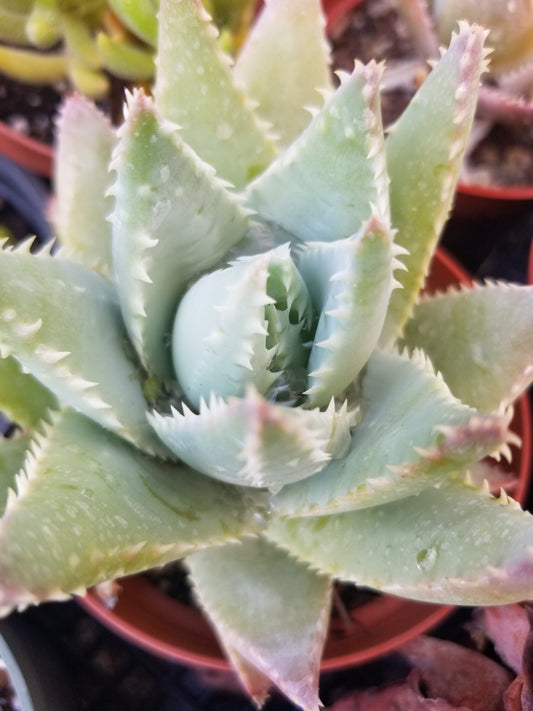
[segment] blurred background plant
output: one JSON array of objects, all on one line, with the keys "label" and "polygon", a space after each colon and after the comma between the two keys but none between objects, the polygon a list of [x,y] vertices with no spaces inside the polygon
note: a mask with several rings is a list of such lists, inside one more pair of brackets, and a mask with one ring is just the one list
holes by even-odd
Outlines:
[{"label": "blurred background plant", "polygon": [[[111,76],[130,83],[149,85],[154,75],[154,53],[157,41],[157,20],[158,0],[0,0],[0,72],[17,81],[34,84],[52,84],[65,80],[78,91],[93,99],[101,99],[110,92]],[[221,42],[225,50],[232,53],[238,49],[253,18],[256,0],[205,0],[204,5],[221,31]]]}]

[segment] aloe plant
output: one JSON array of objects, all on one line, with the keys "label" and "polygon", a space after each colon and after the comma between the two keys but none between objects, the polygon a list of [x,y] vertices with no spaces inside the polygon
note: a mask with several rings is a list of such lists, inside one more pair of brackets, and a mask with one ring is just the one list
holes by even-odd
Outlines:
[{"label": "aloe plant", "polygon": [[4,611],[80,593],[104,581],[184,558],[198,600],[247,690],[260,703],[273,684],[303,709],[317,709],[320,659],[328,624],[332,583],[337,578],[416,599],[462,604],[494,604],[530,598],[533,587],[533,518],[504,494],[498,498],[474,486],[467,472],[486,456],[508,456],[517,437],[509,430],[513,402],[531,381],[533,369],[533,288],[496,283],[419,298],[450,205],[473,117],[480,75],[485,67],[484,30],[464,23],[392,133],[385,139],[380,116],[381,65],[357,63],[333,88],[319,0],[269,0],[233,67],[223,55],[205,11],[195,0],[163,0],[160,7],[157,70],[153,100],[137,89],[128,99],[124,123],[116,132],[87,100],[75,96],[65,105],[59,124],[54,224],[61,248],[33,253],[28,245],[0,250],[0,406],[22,425],[20,435],[1,444],[5,510],[0,526],[0,605]]}]

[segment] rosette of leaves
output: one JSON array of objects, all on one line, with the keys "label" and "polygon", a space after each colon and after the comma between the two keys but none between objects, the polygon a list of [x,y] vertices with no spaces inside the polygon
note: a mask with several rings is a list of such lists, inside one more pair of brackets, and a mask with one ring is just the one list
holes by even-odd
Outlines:
[{"label": "rosette of leaves", "polygon": [[29,245],[0,251],[0,407],[23,428],[0,448],[5,510],[0,526],[0,604],[5,610],[82,593],[88,586],[184,558],[197,597],[248,692],[260,703],[274,684],[303,709],[317,709],[320,656],[328,626],[332,581],[339,579],[417,599],[460,604],[495,604],[529,597],[533,588],[533,518],[504,494],[497,499],[473,485],[467,473],[482,457],[508,455],[516,438],[509,430],[513,401],[531,382],[533,354],[533,288],[492,283],[419,298],[452,197],[473,116],[480,73],[485,69],[484,30],[463,24],[402,118],[385,140],[380,115],[381,66],[356,64],[333,88],[319,2],[269,0],[233,67],[222,53],[209,18],[196,0],[163,0],[160,8],[157,75],[153,100],[138,91],[129,97],[124,124],[115,132],[87,100],[73,97],[64,108],[59,125],[54,223],[61,246],[55,253],[32,253]]}]

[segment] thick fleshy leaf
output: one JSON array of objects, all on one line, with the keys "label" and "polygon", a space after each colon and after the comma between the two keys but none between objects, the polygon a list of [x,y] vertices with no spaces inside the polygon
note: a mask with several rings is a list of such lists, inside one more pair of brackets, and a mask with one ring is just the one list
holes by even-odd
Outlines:
[{"label": "thick fleshy leaf", "polygon": [[418,495],[377,507],[326,517],[272,521],[266,535],[302,560],[331,575],[397,595],[426,601],[450,604],[475,605],[505,604],[530,598],[533,588],[533,517],[503,493],[498,500],[485,492],[456,481],[445,486],[428,489]]},{"label": "thick fleshy leaf", "polygon": [[485,412],[495,410],[503,403],[506,407],[523,392],[533,380],[533,287],[489,283],[484,286],[450,291],[422,299],[405,329],[405,341],[409,347],[419,347],[427,353],[436,368],[441,372],[453,393],[464,402]]},{"label": "thick fleshy leaf", "polygon": [[215,168],[220,177],[230,182],[238,188],[242,188],[271,162],[275,155],[274,145],[253,112],[249,101],[235,85],[229,65],[230,60],[222,54],[217,41],[217,31],[198,0],[161,0],[159,14],[159,34],[157,68],[154,92],[157,107],[163,115],[181,127],[184,140],[208,163]]},{"label": "thick fleshy leaf", "polygon": [[451,207],[468,137],[474,116],[480,76],[486,67],[484,47],[485,32],[479,25],[471,28],[462,22],[458,34],[453,37],[449,48],[424,82],[407,108],[390,131],[386,144],[387,166],[390,177],[390,204],[392,224],[399,231],[394,240],[409,253],[402,260],[408,269],[397,277],[403,287],[393,293],[381,341],[384,346],[395,340],[409,316],[424,282],[435,247]]},{"label": "thick fleshy leaf", "polygon": [[9,419],[24,428],[30,428],[36,426],[47,414],[49,410],[57,408],[57,401],[53,394],[32,376],[27,373],[22,372],[20,365],[12,356],[5,358],[0,358],[0,411],[7,415]]},{"label": "thick fleshy leaf", "polygon": [[365,66],[357,63],[351,75],[341,74],[341,86],[327,101],[307,128],[271,166],[247,188],[248,204],[264,218],[279,225],[303,241],[334,241],[356,234],[364,220],[370,218],[372,203],[381,215],[388,216],[388,181],[386,170],[380,109],[379,86],[382,70],[375,62]]},{"label": "thick fleshy leaf", "polygon": [[[243,396],[248,386],[253,385],[260,393],[266,393],[280,374],[274,370],[278,366],[301,368],[308,354],[300,338],[302,327],[310,321],[312,311],[306,287],[291,259],[288,244],[274,250],[249,258],[242,258],[227,268],[210,273],[199,280],[187,291],[177,310],[172,337],[172,351],[175,373],[189,403],[198,410],[202,398],[207,401],[214,394],[221,397]],[[282,322],[275,319],[270,307],[288,314]],[[281,360],[277,359],[278,348],[273,336],[282,336]],[[273,329],[269,331],[269,320],[273,322]],[[290,352],[287,348],[287,340],[292,347]],[[292,331],[295,339],[288,335]]]},{"label": "thick fleshy leaf", "polygon": [[10,495],[0,529],[0,607],[18,606],[75,592],[103,581],[165,563],[204,546],[227,543],[258,527],[253,514],[258,512],[249,492],[244,497],[233,487],[221,484],[179,465],[167,464],[142,454],[123,441],[77,413],[66,410],[44,436],[38,437],[31,456],[26,461],[24,473],[17,476],[17,494]]},{"label": "thick fleshy leaf", "polygon": [[27,452],[31,442],[31,437],[27,434],[15,434],[13,437],[7,438],[0,436],[0,511],[3,513],[8,497],[8,489],[15,489],[16,476],[22,468]]},{"label": "thick fleshy leaf", "polygon": [[118,78],[138,83],[151,81],[155,71],[153,50],[142,46],[128,37],[119,37],[111,36],[101,32],[96,39],[98,53],[106,70]]},{"label": "thick fleshy leaf", "polygon": [[93,104],[83,97],[77,95],[69,98],[64,105],[58,119],[54,183],[55,197],[52,206],[52,219],[56,234],[62,244],[65,256],[97,270],[105,276],[109,276],[111,269],[111,229],[107,219],[112,207],[111,198],[106,195],[106,188],[110,182],[108,167],[116,137],[109,121]]},{"label": "thick fleshy leaf", "polygon": [[52,391],[59,399],[144,449],[165,454],[165,450],[147,423],[145,413],[147,407],[143,393],[142,373],[138,363],[128,351],[129,345],[122,324],[115,293],[107,281],[80,264],[42,253],[35,255],[20,249],[15,251],[0,250],[0,350],[3,356],[13,355],[25,369]]},{"label": "thick fleshy leaf", "polygon": [[430,364],[418,353],[412,360],[404,356],[378,351],[370,359],[362,381],[361,404],[361,421],[353,431],[351,448],[344,458],[332,462],[321,472],[309,479],[286,487],[272,502],[281,515],[315,515],[370,506],[418,493],[426,487],[444,483],[452,476],[487,455],[500,449],[506,452],[506,442],[512,439],[507,429],[511,413],[481,416],[453,397],[440,376],[435,374]]},{"label": "thick fleshy leaf", "polygon": [[7,4],[3,4],[0,8],[0,39],[4,42],[8,42],[17,45],[27,45],[29,42],[25,31],[27,19],[27,13],[29,7],[25,8],[16,6],[12,7]]},{"label": "thick fleshy leaf", "polygon": [[177,303],[193,278],[219,263],[226,252],[245,235],[248,222],[235,197],[230,194],[214,173],[182,140],[175,125],[160,120],[151,101],[140,90],[129,99],[127,119],[119,131],[120,138],[111,167],[117,174],[111,192],[115,198],[115,207],[111,218],[113,229],[113,266],[122,312],[131,338],[146,368],[163,378],[173,377],[169,344]]},{"label": "thick fleshy leaf", "polygon": [[258,708],[261,708],[269,696],[272,686],[271,680],[263,673],[240,654],[229,642],[224,645],[224,652],[232,667],[235,672],[238,679]]},{"label": "thick fleshy leaf", "polygon": [[260,117],[270,124],[281,146],[287,146],[300,134],[310,121],[308,107],[320,107],[323,102],[322,92],[332,89],[330,66],[330,51],[323,32],[325,22],[319,0],[268,0],[264,6],[237,58],[234,68],[235,80],[244,87],[248,96],[258,103],[256,111]]},{"label": "thick fleshy leaf", "polygon": [[308,362],[309,380],[307,393],[311,406],[326,406],[332,397],[339,396],[358,375],[376,346],[381,332],[393,286],[394,251],[391,230],[377,215],[373,215],[353,238],[332,242],[309,242],[296,263],[307,285],[319,318]]},{"label": "thick fleshy leaf", "polygon": [[265,541],[258,539],[209,551],[200,551],[186,558],[198,598],[220,637],[222,644],[234,650],[266,676],[296,704],[309,711],[319,711],[318,680],[321,654],[329,621],[330,599],[330,582],[328,577],[317,575]]},{"label": "thick fleshy leaf", "polygon": [[350,428],[355,424],[356,414],[347,410],[346,406],[336,411],[333,401],[327,411],[294,408],[269,402],[251,388],[243,398],[230,398],[226,401],[213,397],[207,407],[202,401],[198,416],[186,408],[183,415],[174,410],[171,416],[149,415],[149,421],[161,439],[179,458],[205,474],[231,483],[257,487],[267,487],[276,492],[285,484],[309,477],[322,469],[331,458],[342,457],[350,444]]},{"label": "thick fleshy leaf", "polygon": [[157,44],[158,25],[157,16],[158,0],[107,0],[108,4],[120,20],[123,25],[147,43],[153,46]]}]

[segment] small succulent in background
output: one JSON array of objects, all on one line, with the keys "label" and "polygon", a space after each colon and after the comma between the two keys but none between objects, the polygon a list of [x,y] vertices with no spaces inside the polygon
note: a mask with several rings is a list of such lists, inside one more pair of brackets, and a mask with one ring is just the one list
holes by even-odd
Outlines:
[{"label": "small succulent in background", "polygon": [[337,578],[416,599],[463,604],[494,604],[529,598],[533,589],[533,519],[503,493],[499,499],[473,485],[467,470],[487,455],[509,455],[516,438],[509,430],[513,402],[533,378],[533,288],[493,284],[418,299],[442,228],[450,209],[485,64],[484,30],[463,24],[408,109],[385,141],[380,114],[381,66],[357,64],[333,89],[319,0],[269,0],[232,68],[202,7],[196,0],[161,0],[154,99],[137,89],[128,99],[124,124],[116,132],[90,102],[77,96],[66,104],[59,122],[54,226],[62,247],[53,256],[24,247],[0,251],[0,407],[24,428],[0,447],[5,510],[0,526],[0,606],[5,610],[84,592],[88,586],[184,558],[197,596],[245,687],[259,703],[273,684],[303,709],[317,709],[320,657],[328,625],[332,581]]},{"label": "small succulent in background", "polygon": [[101,99],[110,91],[110,74],[131,82],[149,82],[154,74],[153,53],[157,34],[156,7],[151,0],[140,3],[110,2],[103,0],[29,0],[17,4],[4,0],[0,5],[0,71],[14,79],[33,84],[52,84],[66,79],[79,91],[94,99]]},{"label": "small succulent in background", "polygon": [[[110,77],[114,76],[126,82],[148,85],[154,77],[154,54],[157,41],[157,20],[158,0],[33,0],[1,0],[0,8],[0,71],[13,79],[33,84],[51,84],[67,79],[75,89],[93,99],[102,99],[110,90]],[[221,31],[225,49],[232,52],[241,44],[253,18],[256,0],[206,0],[208,7]]]},{"label": "small succulent in background", "polygon": [[489,30],[487,44],[491,49],[489,71],[479,91],[476,129],[472,135],[472,149],[488,132],[495,123],[513,127],[531,127],[533,123],[533,103],[531,99],[533,88],[533,5],[527,0],[512,2],[505,0],[487,0],[481,3],[470,0],[395,0],[395,4],[407,24],[408,29],[421,58],[432,60],[438,59],[440,43],[447,44],[458,22],[462,20],[481,25]]}]

